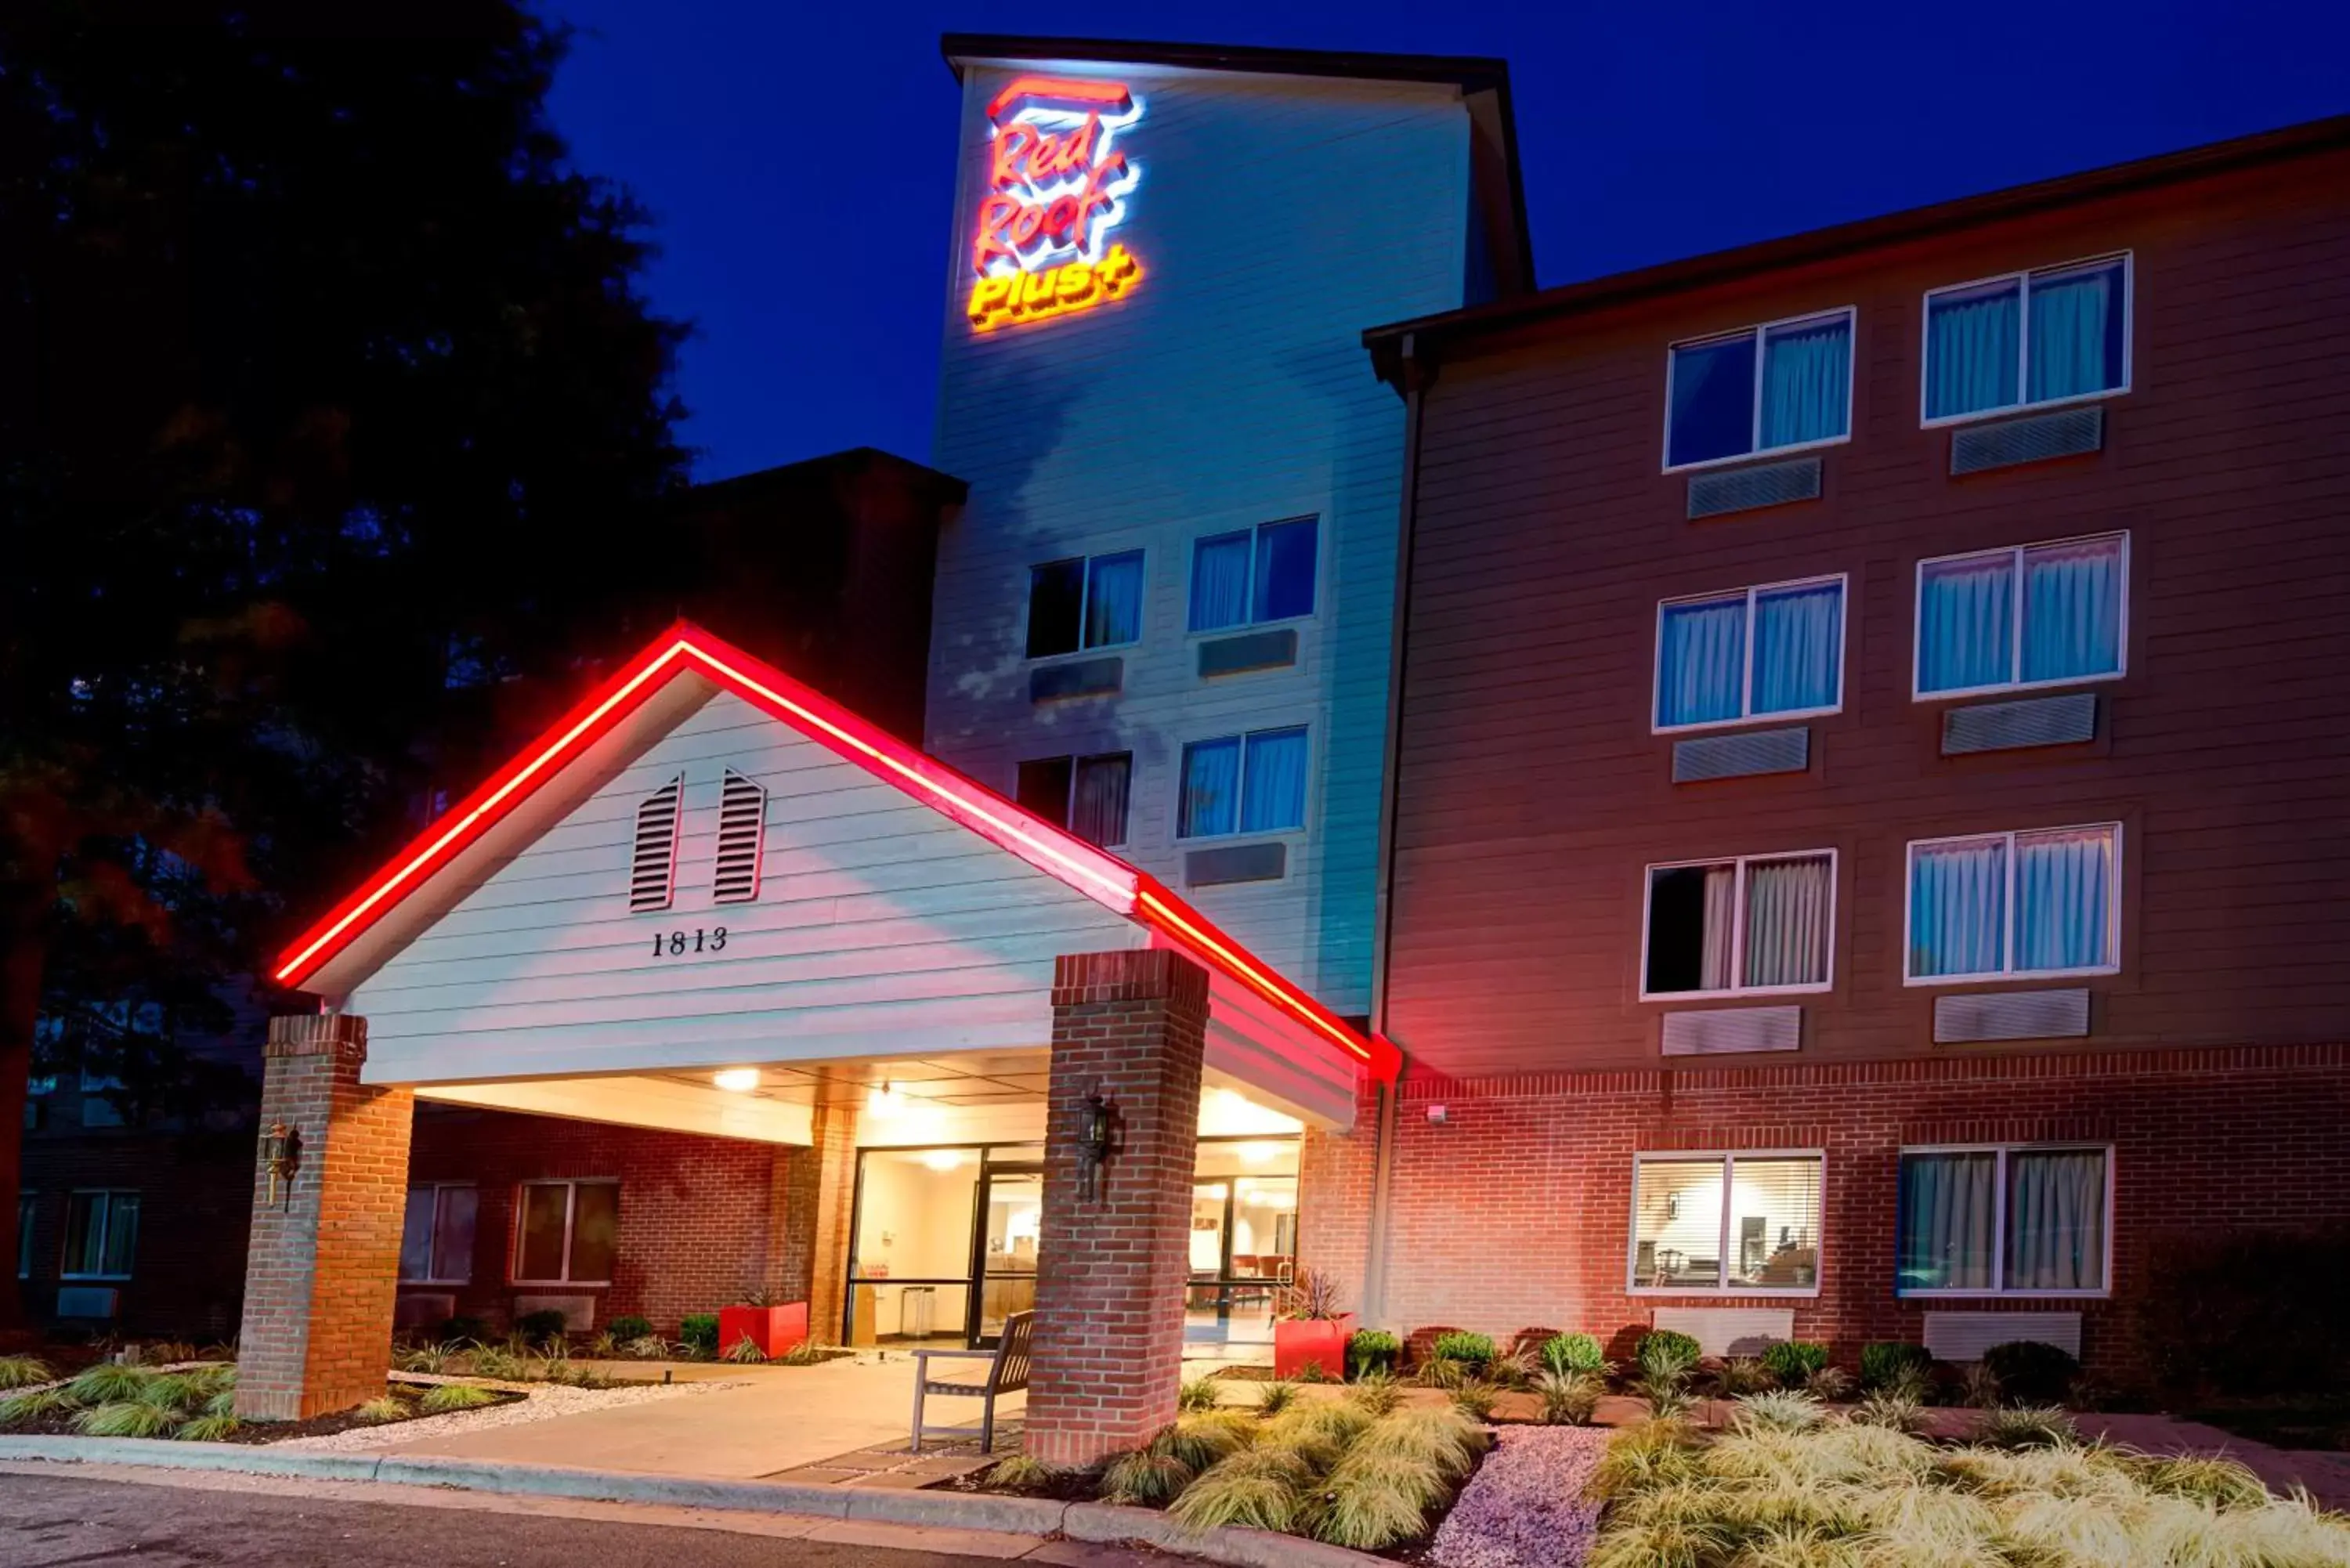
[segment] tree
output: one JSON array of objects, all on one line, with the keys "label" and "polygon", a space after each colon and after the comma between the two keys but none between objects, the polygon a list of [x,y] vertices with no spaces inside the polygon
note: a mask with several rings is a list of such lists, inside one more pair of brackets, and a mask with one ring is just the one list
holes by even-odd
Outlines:
[{"label": "tree", "polygon": [[[669,379],[682,328],[650,311],[641,293],[645,217],[626,193],[571,169],[544,107],[565,36],[509,0],[190,3],[135,17],[87,1],[13,6],[0,26],[0,1199],[14,1199],[32,1038],[45,1008],[195,1002],[208,983],[244,972],[413,820],[459,726],[504,727],[501,674],[534,703],[563,700],[580,684],[578,635],[619,584],[645,506],[682,482]],[[16,1204],[0,1200],[0,1256],[13,1255]],[[0,1323],[16,1317],[13,1271],[0,1269]]]}]

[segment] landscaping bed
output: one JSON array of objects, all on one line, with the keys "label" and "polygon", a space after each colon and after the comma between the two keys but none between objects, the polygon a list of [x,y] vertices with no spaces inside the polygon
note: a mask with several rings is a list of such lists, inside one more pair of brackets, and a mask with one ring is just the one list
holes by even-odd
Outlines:
[{"label": "landscaping bed", "polygon": [[268,1444],[512,1404],[527,1397],[519,1390],[486,1388],[464,1383],[389,1380],[381,1396],[353,1409],[292,1422],[245,1422],[234,1415],[235,1365],[228,1360],[180,1362],[151,1366],[94,1361],[65,1378],[44,1358],[19,1356],[0,1361],[0,1434],[153,1438],[248,1444]]},{"label": "landscaping bed", "polygon": [[2287,1450],[2324,1450],[2350,1452],[2350,1395],[2334,1394],[2215,1402],[2180,1413],[2187,1418],[2213,1426],[2241,1438]]}]

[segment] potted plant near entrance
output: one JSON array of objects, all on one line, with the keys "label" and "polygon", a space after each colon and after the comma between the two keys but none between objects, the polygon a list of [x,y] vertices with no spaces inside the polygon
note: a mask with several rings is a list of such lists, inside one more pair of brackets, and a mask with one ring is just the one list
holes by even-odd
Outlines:
[{"label": "potted plant near entrance", "polygon": [[766,1291],[755,1289],[743,1292],[738,1303],[723,1307],[719,1314],[718,1355],[727,1355],[747,1339],[762,1358],[775,1360],[809,1339],[807,1303],[772,1303]]},{"label": "potted plant near entrance", "polygon": [[1347,1345],[1356,1326],[1355,1315],[1338,1311],[1341,1297],[1336,1282],[1322,1272],[1301,1266],[1277,1297],[1274,1326],[1275,1377],[1284,1380],[1326,1376],[1334,1381],[1346,1377]]}]

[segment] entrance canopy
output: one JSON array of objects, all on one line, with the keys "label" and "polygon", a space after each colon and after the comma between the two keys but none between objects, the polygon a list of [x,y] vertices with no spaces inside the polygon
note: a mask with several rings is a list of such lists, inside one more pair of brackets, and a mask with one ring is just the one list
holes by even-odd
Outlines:
[{"label": "entrance canopy", "polygon": [[1148,874],[1033,815],[700,628],[681,623],[629,663],[290,945],[276,977],[369,1021],[368,1081],[415,1085],[423,1097],[789,1143],[808,1142],[815,1107],[848,1101],[893,1114],[860,1116],[860,1142],[984,1141],[1040,1132],[1056,956],[1125,948],[1174,948],[1210,973],[1205,1131],[1270,1131],[1291,1119],[1347,1126],[1363,1077],[1393,1078],[1394,1048],[1353,1029]]}]

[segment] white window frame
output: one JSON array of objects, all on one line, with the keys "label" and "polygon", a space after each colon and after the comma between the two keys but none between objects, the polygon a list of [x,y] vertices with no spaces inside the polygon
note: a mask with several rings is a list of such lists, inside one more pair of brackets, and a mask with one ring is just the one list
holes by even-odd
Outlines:
[{"label": "white window frame", "polygon": [[[1305,624],[1318,620],[1325,600],[1323,515],[1317,512],[1303,512],[1236,527],[1213,528],[1191,537],[1184,587],[1183,622],[1187,638],[1200,639],[1236,635],[1256,628]],[[1258,619],[1253,617],[1254,587],[1263,531],[1267,528],[1305,522],[1315,524],[1314,608],[1301,615]],[[1196,581],[1199,547],[1202,543],[1243,533],[1249,534],[1251,544],[1248,591],[1249,617],[1241,621],[1212,628],[1192,628],[1189,618]]]},{"label": "white window frame", "polygon": [[[1635,1153],[1626,1255],[1627,1294],[1651,1297],[1700,1296],[1711,1299],[1753,1297],[1806,1299],[1821,1295],[1826,1270],[1825,1219],[1828,1209],[1827,1164],[1824,1147],[1804,1148],[1741,1149],[1641,1150]],[[1814,1224],[1816,1237],[1814,1279],[1811,1286],[1751,1286],[1729,1284],[1731,1198],[1734,1186],[1734,1166],[1740,1161],[1783,1161],[1796,1159],[1817,1160],[1820,1169],[1819,1207]],[[1640,1166],[1649,1163],[1692,1164],[1717,1161],[1721,1167],[1721,1223],[1716,1285],[1642,1285],[1638,1282]]]},{"label": "white window frame", "polygon": [[[1912,701],[1937,701],[1994,693],[2056,689],[2120,680],[2127,674],[2130,625],[2130,530],[2123,529],[1920,558],[1914,576],[1912,628]],[[2025,603],[2023,563],[2026,553],[2110,539],[2120,540],[2121,599],[2117,639],[2119,663],[2113,671],[2033,680],[2022,680]],[[1928,691],[1922,687],[1923,585],[1929,567],[1960,561],[1983,559],[2003,554],[2010,557],[2012,583],[2010,613],[2011,637],[2008,667],[2014,678],[2002,682]]]},{"label": "white window frame", "polygon": [[[61,1249],[69,1244],[72,1230],[72,1205],[75,1200],[88,1198],[105,1199],[105,1230],[99,1251],[102,1257],[109,1250],[115,1219],[114,1199],[119,1196],[131,1196],[140,1199],[140,1223],[144,1218],[143,1189],[119,1188],[76,1188],[69,1190],[65,1225],[60,1240]],[[61,1250],[59,1280],[73,1282],[128,1282],[135,1277],[135,1241],[134,1237],[134,1270],[121,1272],[81,1272],[66,1268]]]},{"label": "white window frame", "polygon": [[[617,1189],[619,1185],[618,1178],[567,1178],[560,1179],[530,1179],[516,1183],[508,1282],[517,1286],[609,1286],[610,1279],[592,1280],[568,1277],[572,1263],[577,1188],[588,1186],[608,1186]],[[525,1277],[520,1271],[525,1239],[524,1218],[525,1193],[530,1188],[559,1187],[567,1189],[562,1257],[566,1277],[549,1279]]]},{"label": "white window frame", "polygon": [[[1668,369],[1664,410],[1663,472],[1668,474],[1690,472],[1850,443],[1854,421],[1857,356],[1857,306],[1845,306],[1762,322],[1747,327],[1675,340],[1667,345]],[[1767,333],[1775,328],[1818,323],[1840,317],[1847,322],[1847,393],[1844,432],[1836,436],[1766,448],[1761,446]],[[1750,448],[1744,452],[1675,465],[1671,461],[1674,371],[1678,351],[1742,338],[1752,337],[1756,348],[1753,384],[1750,390]]]},{"label": "white window frame", "polygon": [[[1824,993],[1835,989],[1840,869],[1837,851],[1833,846],[1736,856],[1717,856],[1649,864],[1643,869],[1638,980],[1638,997],[1641,1002],[1679,1002],[1729,998]],[[1820,981],[1796,985],[1750,987],[1734,981],[1731,988],[1679,992],[1650,992],[1648,980],[1654,877],[1658,871],[1730,865],[1734,867],[1731,969],[1733,977],[1743,973],[1747,870],[1751,864],[1824,857],[1829,862],[1825,978]]]},{"label": "white window frame", "polygon": [[1126,759],[1128,770],[1128,808],[1120,836],[1113,842],[1095,846],[1106,849],[1123,848],[1128,845],[1131,831],[1135,768],[1132,750],[1102,752],[1062,753],[1041,757],[1023,758],[1014,763],[1013,799],[1017,804],[1019,767],[1027,763],[1066,760],[1070,765],[1070,784],[1058,826],[1074,836],[1073,821],[1078,767],[1081,763],[1122,757]]},{"label": "white window frame", "polygon": [[[1985,981],[2112,975],[2120,972],[2126,836],[2123,824],[2117,820],[1940,836],[1909,841],[1905,851],[1902,888],[1904,984],[1910,987],[1980,983]],[[2114,961],[2105,965],[2048,970],[2012,969],[2016,917],[2017,837],[2085,830],[2110,830],[2114,836],[2113,871],[2108,897],[2107,950]],[[1915,864],[1919,849],[1948,844],[1981,842],[2005,839],[2003,915],[2001,950],[2002,967],[1996,971],[1921,976],[1912,973],[1915,876]]]},{"label": "white window frame", "polygon": [[[1992,1286],[1985,1288],[1901,1288],[1897,1281],[1896,1295],[1904,1299],[2000,1300],[2109,1299],[2112,1294],[2116,1194],[2116,1146],[2110,1142],[2055,1142],[2032,1143],[1972,1143],[1903,1145],[1897,1160],[1897,1192],[1899,1181],[1899,1163],[1913,1155],[1956,1154],[1995,1154],[1998,1158],[1993,1188]],[[2101,1271],[2102,1287],[2089,1290],[2017,1290],[2004,1287],[2009,1156],[2018,1153],[2072,1153],[2094,1151],[2104,1154],[2104,1241]],[[1898,1270],[1907,1216],[1896,1202],[1895,1265]]]},{"label": "white window frame", "polygon": [[[1107,650],[1140,646],[1146,635],[1149,588],[1149,553],[1147,546],[1130,545],[1056,556],[1029,565],[1021,639],[1023,662],[1040,664],[1060,659],[1076,659]],[[1091,566],[1097,560],[1131,554],[1142,556],[1141,602],[1139,607],[1137,637],[1124,641],[1088,645],[1084,640],[1091,597]],[[1075,649],[1055,653],[1027,655],[1026,650],[1028,632],[1034,611],[1034,575],[1038,569],[1071,560],[1082,563],[1078,622],[1079,645]]]},{"label": "white window frame", "polygon": [[[440,1194],[443,1189],[466,1189],[475,1190],[476,1246],[479,1241],[480,1210],[478,1183],[472,1181],[429,1181],[410,1183],[405,1190],[409,1195],[427,1189],[433,1192],[433,1227],[427,1249],[427,1262],[439,1254]],[[397,1282],[403,1285],[463,1286],[472,1283],[472,1260],[469,1256],[467,1272],[461,1276],[400,1277]],[[568,1221],[567,1218],[567,1262],[568,1248]],[[517,1223],[517,1258],[519,1251],[519,1227]]]},{"label": "white window frame", "polygon": [[[1172,822],[1178,845],[1218,842],[1241,839],[1262,840],[1305,836],[1313,818],[1315,800],[1314,770],[1316,760],[1310,722],[1264,724],[1244,732],[1210,735],[1181,742],[1177,749]],[[1244,829],[1237,826],[1245,816],[1251,735],[1281,733],[1289,731],[1304,732],[1307,749],[1305,769],[1306,788],[1303,821],[1293,828]],[[1235,788],[1234,828],[1227,832],[1184,835],[1182,808],[1186,784],[1185,755],[1191,748],[1230,740],[1240,742],[1240,763]]]},{"label": "white window frame", "polygon": [[[1741,716],[1668,725],[1660,722],[1663,640],[1668,611],[1679,607],[1727,599],[1739,588],[1679,596],[1659,601],[1656,619],[1649,719],[1652,734],[1693,732],[1835,714],[1842,712],[1846,649],[1851,610],[1849,578],[1847,573],[1833,573],[1752,586],[1742,590],[1745,597]],[[1825,706],[1780,711],[1760,715],[1752,711],[1755,646],[1754,628],[1755,607],[1760,595],[1792,588],[1814,587],[1833,582],[1839,587],[1839,608],[1835,702]]]},{"label": "white window frame", "polygon": [[[2124,250],[2001,274],[1926,290],[1921,306],[1918,402],[1921,429],[1935,429],[2008,416],[2020,412],[2081,404],[2126,395],[2133,389],[2135,317],[2137,297],[2133,250]],[[2124,286],[2122,379],[2118,387],[2035,401],[2029,399],[2030,294],[2033,277],[2098,266],[2116,261],[2122,263]],[[1929,417],[1932,305],[1938,297],[2010,283],[2019,285],[2019,346],[2015,384],[2019,401],[1963,413]]]}]

